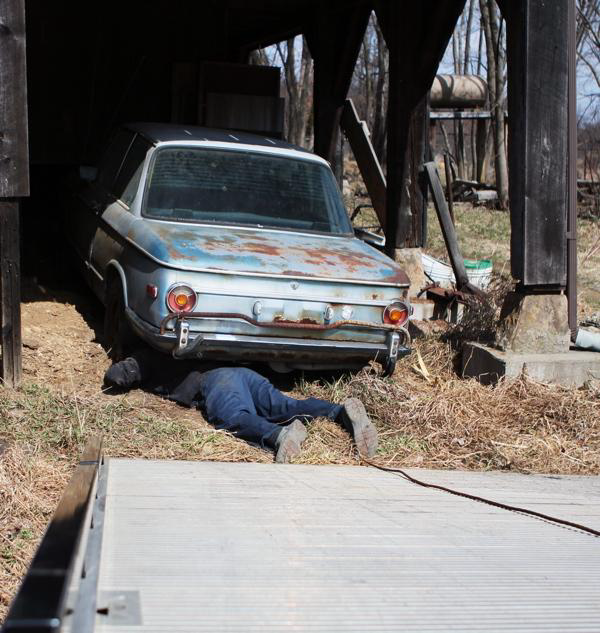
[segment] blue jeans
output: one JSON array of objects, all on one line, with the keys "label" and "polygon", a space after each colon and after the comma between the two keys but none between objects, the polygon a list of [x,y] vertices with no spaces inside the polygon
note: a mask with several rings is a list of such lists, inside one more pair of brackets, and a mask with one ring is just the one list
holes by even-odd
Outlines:
[{"label": "blue jeans", "polygon": [[217,428],[226,430],[244,440],[273,448],[283,425],[298,417],[305,422],[317,417],[328,417],[335,420],[342,407],[329,402],[313,398],[298,400],[284,395],[266,379],[248,368],[219,368],[202,373],[195,371],[190,373],[183,382],[169,397],[182,403],[193,392],[200,407],[204,409],[208,422]]}]

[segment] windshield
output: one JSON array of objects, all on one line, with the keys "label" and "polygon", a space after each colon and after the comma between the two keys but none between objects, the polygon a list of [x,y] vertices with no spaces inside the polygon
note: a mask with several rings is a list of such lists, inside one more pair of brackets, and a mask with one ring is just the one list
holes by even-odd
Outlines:
[{"label": "windshield", "polygon": [[291,230],[347,234],[353,232],[331,171],[324,165],[305,160],[292,159],[255,152],[192,148],[170,147],[157,150],[149,179],[143,212],[145,216],[163,220],[238,224],[279,228]]}]

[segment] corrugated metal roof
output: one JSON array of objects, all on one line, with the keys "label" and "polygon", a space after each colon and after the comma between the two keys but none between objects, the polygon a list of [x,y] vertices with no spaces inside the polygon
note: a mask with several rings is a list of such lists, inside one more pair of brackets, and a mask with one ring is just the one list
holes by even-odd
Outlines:
[{"label": "corrugated metal roof", "polygon": [[[417,486],[394,475],[367,468],[326,466],[289,466],[231,463],[110,460],[99,591],[117,590],[139,592],[143,625],[107,625],[99,615],[98,631],[208,632],[267,631],[362,631],[571,631],[600,632],[600,539],[536,519]],[[410,470],[412,476],[600,528],[600,477],[549,477],[508,474]]]}]

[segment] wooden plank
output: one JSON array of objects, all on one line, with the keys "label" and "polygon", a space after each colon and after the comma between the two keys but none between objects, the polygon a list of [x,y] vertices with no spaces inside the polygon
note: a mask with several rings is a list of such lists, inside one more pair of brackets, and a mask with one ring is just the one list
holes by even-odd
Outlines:
[{"label": "wooden plank", "polygon": [[234,94],[228,93],[224,94],[208,92],[205,99],[205,117],[204,124],[209,127],[246,131],[281,138],[283,134],[284,104],[284,99],[279,97],[256,95]]},{"label": "wooden plank", "polygon": [[430,116],[431,120],[487,120],[491,119],[491,113],[488,111],[431,111]]},{"label": "wooden plank", "polygon": [[25,15],[24,0],[3,0],[0,4],[0,183],[0,198],[24,197],[29,195],[29,171],[27,107],[27,84],[25,46]]},{"label": "wooden plank", "polygon": [[2,355],[2,378],[5,386],[18,387],[21,381],[22,373],[21,321],[20,300],[19,205],[15,200],[0,200],[0,312]]},{"label": "wooden plank", "polygon": [[343,131],[347,138],[355,157],[373,206],[381,226],[385,231],[386,186],[386,182],[384,174],[371,143],[370,136],[365,122],[360,120],[357,113],[352,100],[346,100],[340,123]]},{"label": "wooden plank", "polygon": [[565,286],[566,279],[567,242],[566,238],[568,127],[568,3],[542,0],[529,0],[519,3],[502,3],[507,21],[510,136],[509,151],[511,231],[511,267],[513,277],[521,282],[522,286],[538,289]]}]

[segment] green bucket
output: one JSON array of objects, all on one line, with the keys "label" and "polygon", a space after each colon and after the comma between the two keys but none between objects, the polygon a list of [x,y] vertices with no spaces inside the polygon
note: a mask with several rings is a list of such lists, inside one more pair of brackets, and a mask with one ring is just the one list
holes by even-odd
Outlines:
[{"label": "green bucket", "polygon": [[465,270],[468,278],[471,283],[483,289],[487,287],[490,282],[493,265],[491,260],[474,260],[464,259]]},{"label": "green bucket", "polygon": [[464,259],[464,264],[466,269],[475,270],[483,270],[492,269],[493,265],[491,260],[478,260]]}]

